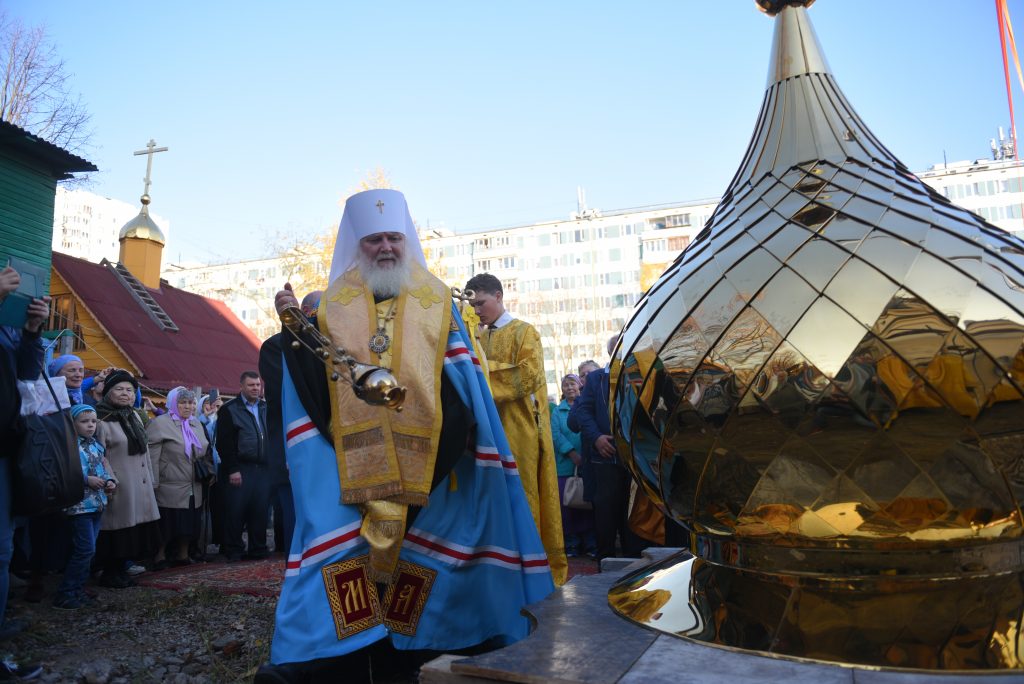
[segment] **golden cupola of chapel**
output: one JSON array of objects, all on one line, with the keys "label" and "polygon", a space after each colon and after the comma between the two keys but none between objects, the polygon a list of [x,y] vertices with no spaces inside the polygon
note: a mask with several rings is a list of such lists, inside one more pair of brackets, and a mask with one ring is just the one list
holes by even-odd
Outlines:
[{"label": "golden cupola of chapel", "polygon": [[152,155],[157,152],[167,151],[168,147],[156,147],[155,141],[151,140],[148,144],[146,150],[136,151],[135,155],[148,155],[144,192],[140,199],[142,205],[139,214],[128,222],[121,230],[119,236],[120,249],[119,260],[132,274],[147,287],[154,289],[159,288],[162,253],[166,240],[162,231],[153,220],[149,214]]}]

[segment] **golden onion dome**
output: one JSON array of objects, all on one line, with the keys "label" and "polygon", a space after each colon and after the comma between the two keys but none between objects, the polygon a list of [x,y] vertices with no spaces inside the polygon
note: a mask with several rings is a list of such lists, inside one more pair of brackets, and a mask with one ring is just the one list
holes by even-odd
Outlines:
[{"label": "golden onion dome", "polygon": [[623,331],[610,367],[612,428],[620,457],[649,498],[688,532],[693,558],[669,558],[623,579],[609,594],[612,608],[647,626],[717,645],[848,664],[928,670],[1005,670],[1018,681],[1024,664],[1024,512],[1024,242],[935,193],[889,152],[853,110],[827,66],[802,0],[757,0],[776,21],[768,83],[751,142],[721,202],[700,233],[644,296]]},{"label": "golden onion dome", "polygon": [[138,215],[125,224],[119,233],[119,241],[128,238],[134,238],[151,240],[165,246],[166,239],[163,233],[149,215],[148,206],[151,200],[149,194],[144,194],[140,199],[143,205]]}]

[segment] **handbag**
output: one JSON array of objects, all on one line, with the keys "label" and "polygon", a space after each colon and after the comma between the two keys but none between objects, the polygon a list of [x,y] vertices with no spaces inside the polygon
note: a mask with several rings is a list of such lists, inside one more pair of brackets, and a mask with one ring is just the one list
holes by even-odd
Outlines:
[{"label": "handbag", "polygon": [[192,462],[194,475],[194,479],[199,482],[205,482],[211,478],[212,474],[205,461],[203,461],[201,457],[193,457]]},{"label": "handbag", "polygon": [[592,503],[588,501],[584,500],[584,485],[583,478],[578,475],[578,466],[575,466],[573,475],[567,478],[563,491],[562,505],[567,508],[571,508],[585,510],[589,510],[593,508]]},{"label": "handbag", "polygon": [[[63,409],[47,415],[31,414],[23,417],[25,431],[16,451],[12,470],[12,507],[15,515],[34,516],[56,512],[79,503],[84,498],[85,482],[79,454],[77,436],[69,410]],[[43,375],[56,407],[61,405],[44,369]]]}]

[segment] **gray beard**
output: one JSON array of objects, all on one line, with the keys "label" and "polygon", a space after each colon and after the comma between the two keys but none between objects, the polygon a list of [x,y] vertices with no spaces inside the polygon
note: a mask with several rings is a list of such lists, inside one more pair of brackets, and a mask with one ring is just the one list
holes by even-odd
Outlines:
[{"label": "gray beard", "polygon": [[380,268],[376,263],[368,260],[361,253],[358,260],[358,267],[361,275],[367,286],[378,300],[387,299],[397,296],[409,282],[410,276],[409,264],[404,259],[396,261],[394,267],[387,269]]}]

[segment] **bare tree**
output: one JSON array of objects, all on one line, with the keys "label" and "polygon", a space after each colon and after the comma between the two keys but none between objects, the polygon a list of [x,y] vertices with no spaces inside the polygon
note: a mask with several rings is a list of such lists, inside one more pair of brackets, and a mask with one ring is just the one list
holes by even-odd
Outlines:
[{"label": "bare tree", "polygon": [[0,9],[0,119],[18,126],[50,142],[73,152],[80,151],[87,146],[92,134],[89,127],[90,115],[86,110],[80,95],[73,93],[70,88],[70,76],[65,63],[47,37],[44,26],[27,27],[20,21],[9,16],[6,11]]},{"label": "bare tree", "polygon": [[[281,259],[282,276],[289,280],[296,292],[306,292],[325,289],[333,257],[337,235],[337,224],[332,224],[310,238],[297,241],[290,233],[282,232],[266,237],[269,247],[268,256]],[[354,187],[348,189],[339,204],[342,208],[350,195],[370,189],[395,189],[387,172],[380,166],[372,170]]]}]

